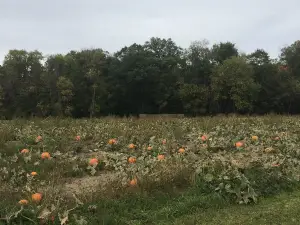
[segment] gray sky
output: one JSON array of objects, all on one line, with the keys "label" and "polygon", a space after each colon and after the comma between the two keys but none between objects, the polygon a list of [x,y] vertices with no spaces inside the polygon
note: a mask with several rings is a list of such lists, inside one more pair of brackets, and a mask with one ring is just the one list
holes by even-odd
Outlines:
[{"label": "gray sky", "polygon": [[108,51],[114,52],[125,46],[135,42],[142,44],[151,37],[171,38],[182,47],[188,47],[191,42],[197,40],[208,39],[211,44],[222,41],[233,41],[240,50],[247,53],[259,48],[263,48],[270,53],[273,57],[277,56],[281,47],[288,45],[300,38],[300,0],[209,0],[95,0],[0,0],[0,63],[9,49],[39,50],[45,54],[60,53],[65,53],[71,50],[79,50],[83,48],[98,47]]}]

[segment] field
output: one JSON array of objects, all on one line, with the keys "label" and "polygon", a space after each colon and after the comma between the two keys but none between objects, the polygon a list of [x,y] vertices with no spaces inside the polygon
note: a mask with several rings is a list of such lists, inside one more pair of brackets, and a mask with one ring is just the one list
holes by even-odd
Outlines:
[{"label": "field", "polygon": [[300,117],[275,116],[253,117],[230,117],[139,119],[121,119],[111,118],[84,120],[60,119],[0,121],[0,224],[150,224],[297,224],[300,218],[297,208],[300,202],[299,182],[300,174]]}]

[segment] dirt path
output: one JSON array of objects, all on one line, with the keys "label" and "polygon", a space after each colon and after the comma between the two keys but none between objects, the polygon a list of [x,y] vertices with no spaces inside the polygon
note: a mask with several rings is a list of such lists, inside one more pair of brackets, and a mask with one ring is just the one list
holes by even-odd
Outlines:
[{"label": "dirt path", "polygon": [[112,171],[113,172],[108,172],[102,173],[96,176],[90,176],[79,178],[74,178],[70,180],[65,184],[63,189],[67,194],[71,194],[73,193],[77,195],[80,195],[89,193],[93,193],[107,190],[107,186],[112,183],[118,180],[118,178],[117,173]]}]

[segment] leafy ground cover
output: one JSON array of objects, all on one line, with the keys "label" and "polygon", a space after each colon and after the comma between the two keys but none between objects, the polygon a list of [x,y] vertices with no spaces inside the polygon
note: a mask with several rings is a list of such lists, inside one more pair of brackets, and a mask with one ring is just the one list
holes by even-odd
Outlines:
[{"label": "leafy ground cover", "polygon": [[274,219],[279,211],[276,207],[281,208],[282,215],[289,216],[289,225],[299,218],[294,208],[298,203],[293,196],[299,196],[297,191],[289,195],[285,194],[273,197],[283,191],[293,191],[299,187],[300,166],[299,117],[264,116],[266,117],[209,117],[190,119],[118,119],[112,118],[89,120],[58,119],[1,121],[0,130],[0,221],[4,224],[215,224],[270,224],[269,220]]}]

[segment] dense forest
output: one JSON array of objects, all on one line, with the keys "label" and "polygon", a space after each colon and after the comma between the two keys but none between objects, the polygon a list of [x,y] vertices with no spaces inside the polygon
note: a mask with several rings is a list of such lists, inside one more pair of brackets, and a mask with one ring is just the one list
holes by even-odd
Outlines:
[{"label": "dense forest", "polygon": [[185,50],[169,39],[152,38],[142,45],[136,43],[113,54],[100,49],[87,49],[79,51],[71,51],[65,55],[61,54],[45,56],[40,51],[10,50],[5,57],[0,69],[0,118],[5,119],[36,116],[41,117],[51,116],[94,117],[105,115],[126,115],[174,113],[179,114],[183,113],[192,116],[223,113],[259,114],[270,113],[288,113],[293,114],[300,113],[300,40],[282,49],[277,59],[272,59],[267,52],[262,49],[258,49],[249,54],[241,53],[232,42],[223,42],[210,46],[207,41],[195,41]]}]

